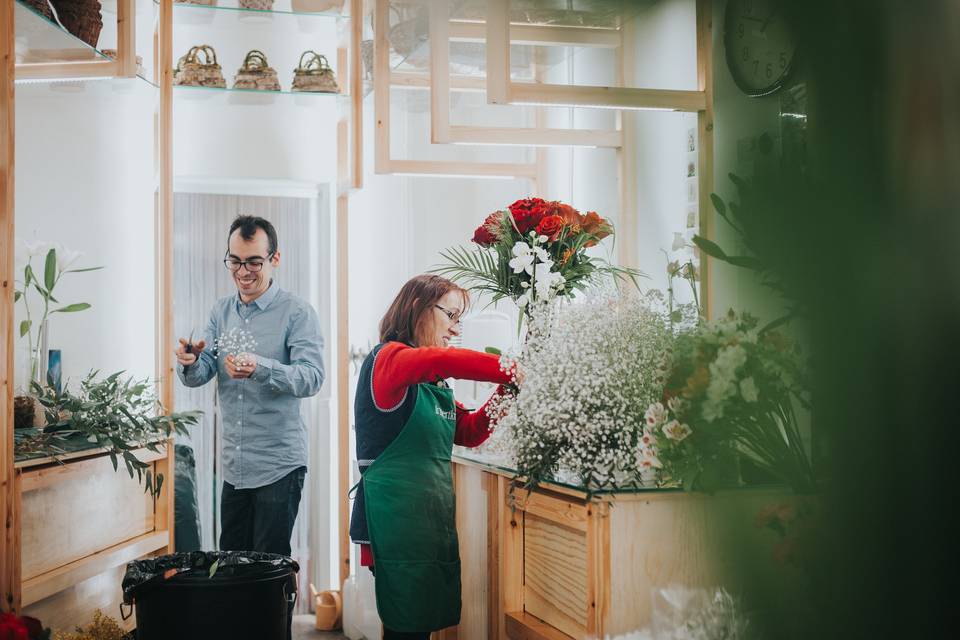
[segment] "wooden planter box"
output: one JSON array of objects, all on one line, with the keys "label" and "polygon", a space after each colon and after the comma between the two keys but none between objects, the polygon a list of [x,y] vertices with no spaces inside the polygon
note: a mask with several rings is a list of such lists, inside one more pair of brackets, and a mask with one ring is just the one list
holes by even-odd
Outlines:
[{"label": "wooden planter box", "polygon": [[164,489],[157,501],[122,467],[116,472],[108,455],[101,450],[79,452],[61,458],[62,464],[48,458],[20,462],[15,465],[15,491],[20,517],[17,542],[20,552],[20,597],[24,613],[38,618],[53,629],[70,630],[91,621],[96,608],[117,619],[122,598],[121,583],[127,562],[172,548],[172,520],[167,483],[172,484],[172,462],[164,446],[157,454],[143,448],[134,452],[140,460],[151,463],[153,473],[161,472],[165,478]]},{"label": "wooden planter box", "polygon": [[751,584],[780,582],[792,572],[772,560],[775,533],[755,527],[755,516],[762,506],[790,499],[783,489],[747,489],[708,495],[669,490],[612,493],[592,496],[563,485],[548,485],[528,495],[525,491],[509,492],[510,472],[456,456],[454,466],[463,581],[463,611],[460,625],[440,635],[461,640],[601,638],[647,628],[651,625],[652,596],[658,589],[670,586],[701,587],[724,586],[733,593]]}]

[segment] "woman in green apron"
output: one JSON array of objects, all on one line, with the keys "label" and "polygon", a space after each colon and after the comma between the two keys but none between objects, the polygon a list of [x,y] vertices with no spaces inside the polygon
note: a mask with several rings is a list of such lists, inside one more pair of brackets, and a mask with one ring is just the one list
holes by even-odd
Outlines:
[{"label": "woman in green apron", "polygon": [[460,318],[469,304],[468,292],[440,276],[422,275],[405,284],[380,323],[380,343],[369,354],[361,368],[355,404],[357,454],[362,476],[355,499],[350,531],[352,541],[361,545],[361,564],[375,570],[376,598],[386,640],[427,638],[430,632],[459,624],[461,602],[460,565],[451,470],[452,445],[477,446],[489,436],[489,420],[484,407],[471,413],[454,401],[452,390],[443,382],[447,377],[510,384],[511,374],[502,370],[497,356],[449,346],[450,340],[460,334]]}]

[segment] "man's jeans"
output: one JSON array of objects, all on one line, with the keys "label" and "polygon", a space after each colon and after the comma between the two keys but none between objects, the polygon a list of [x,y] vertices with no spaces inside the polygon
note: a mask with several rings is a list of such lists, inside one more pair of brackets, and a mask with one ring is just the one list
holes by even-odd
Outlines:
[{"label": "man's jeans", "polygon": [[[228,483],[224,482],[221,500],[221,525],[220,550],[256,551],[291,556],[290,541],[300,502],[306,468],[300,467],[274,483],[253,489],[237,489]],[[290,602],[287,617],[287,638],[292,638],[292,629],[294,602]]]},{"label": "man's jeans", "polygon": [[265,552],[289,556],[291,552],[290,541],[300,502],[306,469],[302,466],[275,482],[265,486],[252,489],[237,489],[224,481],[221,502],[221,524],[220,549]]}]

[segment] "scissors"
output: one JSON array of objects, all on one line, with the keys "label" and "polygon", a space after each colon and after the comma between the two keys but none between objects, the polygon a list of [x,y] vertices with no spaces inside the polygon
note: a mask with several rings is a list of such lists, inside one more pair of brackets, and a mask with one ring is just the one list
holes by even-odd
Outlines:
[{"label": "scissors", "polygon": [[188,353],[193,353],[193,348],[192,338],[194,334],[194,331],[192,330],[188,339],[187,343],[184,348],[185,352]]}]

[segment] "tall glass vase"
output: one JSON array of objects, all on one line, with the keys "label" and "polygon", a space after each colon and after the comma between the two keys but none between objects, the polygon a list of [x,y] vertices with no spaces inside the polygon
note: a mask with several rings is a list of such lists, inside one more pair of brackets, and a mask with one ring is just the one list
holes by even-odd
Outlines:
[{"label": "tall glass vase", "polygon": [[47,371],[48,364],[49,326],[46,320],[39,326],[37,340],[30,355],[29,362],[30,372],[29,385],[32,390],[33,382],[42,387],[46,385]]}]

